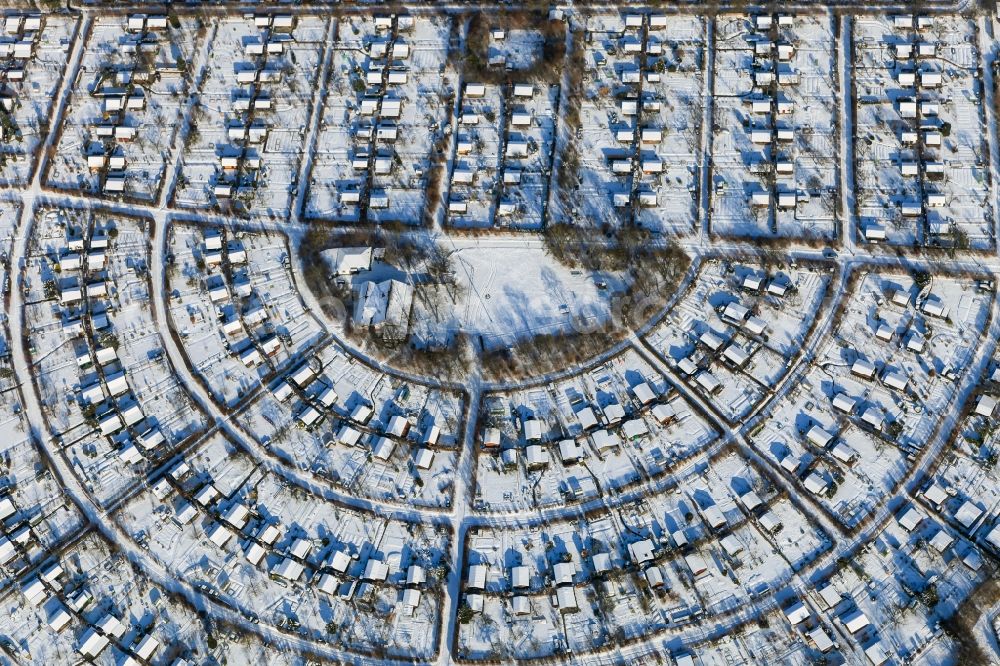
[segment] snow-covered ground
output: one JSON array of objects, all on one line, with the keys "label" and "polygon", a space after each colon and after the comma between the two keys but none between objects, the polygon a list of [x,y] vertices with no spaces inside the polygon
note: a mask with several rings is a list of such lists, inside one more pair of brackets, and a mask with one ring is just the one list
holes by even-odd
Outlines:
[{"label": "snow-covered ground", "polygon": [[597,287],[604,277],[585,270],[572,270],[549,260],[546,251],[536,244],[511,242],[499,248],[487,239],[474,244],[464,243],[449,253],[457,285],[457,295],[450,302],[442,292],[429,294],[430,303],[415,299],[413,317],[415,338],[419,340],[445,340],[458,330],[480,337],[484,345],[491,348],[505,346],[534,335],[569,331],[576,327],[596,326],[606,321],[610,313],[610,291]]},{"label": "snow-covered ground", "polygon": [[[178,130],[192,75],[191,66],[201,35],[196,18],[185,17],[178,27],[140,33],[126,31],[127,16],[97,18],[91,25],[78,75],[72,86],[72,93],[53,158],[48,165],[45,182],[51,187],[100,195],[117,196],[148,202],[155,200],[165,174],[166,161]],[[111,168],[111,172],[124,172],[124,191],[117,192],[106,189],[109,168],[90,168],[87,156],[96,154],[125,157],[124,169]],[[104,137],[97,132],[98,125],[135,131],[133,137]],[[137,39],[147,39],[155,48],[140,52],[134,44]],[[119,99],[135,99],[138,106],[119,108]]]},{"label": "snow-covered ground", "polygon": [[[807,14],[701,16],[631,7],[487,17],[486,55],[510,66],[487,77],[471,60],[467,17],[426,7],[408,13],[303,11],[287,16],[172,8],[169,16],[133,16],[82,8],[29,20],[5,10],[0,22],[0,95],[23,139],[0,138],[0,457],[0,661],[53,664],[80,661],[97,641],[99,666],[193,663],[458,663],[542,660],[588,664],[772,664],[955,663],[969,599],[990,591],[1000,549],[998,261],[994,240],[996,110],[991,100],[994,20],[927,12],[919,16]],[[321,236],[375,246],[375,266],[332,287],[405,274],[416,290],[408,346],[444,342],[461,331],[492,351],[545,334],[583,332],[617,314],[610,295],[627,287],[619,276],[566,268],[547,253],[537,229],[548,221],[586,223],[612,243],[618,230],[640,224],[694,260],[667,308],[596,356],[520,379],[485,379],[472,349],[467,377],[445,381],[434,371],[398,368],[306,290],[318,275],[297,250]],[[580,72],[534,66],[554,49],[553,34],[584,57]],[[562,139],[576,142],[579,170],[549,198]],[[229,218],[215,185],[255,180],[254,190],[231,191],[248,209]],[[120,159],[126,160],[124,197],[100,191]],[[853,242],[853,229],[871,237],[883,223],[890,247]],[[240,130],[265,122],[266,139],[245,144]],[[424,243],[445,251],[410,261],[407,253]],[[565,132],[566,114],[579,110],[579,134]],[[843,163],[845,144],[857,155],[857,170]],[[994,625],[995,600],[976,628]]]}]

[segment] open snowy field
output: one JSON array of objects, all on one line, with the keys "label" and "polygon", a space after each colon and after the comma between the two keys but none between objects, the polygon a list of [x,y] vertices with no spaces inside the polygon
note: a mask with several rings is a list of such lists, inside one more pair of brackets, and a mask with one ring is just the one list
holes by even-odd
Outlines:
[{"label": "open snowy field", "polygon": [[419,298],[414,301],[413,334],[420,340],[448,339],[449,334],[460,330],[480,337],[487,347],[501,347],[533,335],[571,330],[575,326],[596,326],[609,317],[609,291],[600,289],[597,284],[603,277],[585,270],[571,270],[549,260],[542,248],[529,243],[484,240],[459,244],[451,254],[458,290],[458,300],[432,312]]}]

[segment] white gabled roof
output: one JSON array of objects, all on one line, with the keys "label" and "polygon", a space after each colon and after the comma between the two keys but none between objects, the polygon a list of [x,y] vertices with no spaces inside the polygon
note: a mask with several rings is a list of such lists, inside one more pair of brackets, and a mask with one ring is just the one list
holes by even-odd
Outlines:
[{"label": "white gabled roof", "polygon": [[433,463],[434,453],[431,449],[421,448],[416,451],[414,461],[417,468],[422,469],[429,469]]},{"label": "white gabled roof", "polygon": [[648,561],[652,561],[654,557],[654,545],[651,540],[647,539],[641,541],[635,542],[628,545],[629,552],[634,562],[640,565]]},{"label": "white gabled roof", "polygon": [[881,641],[879,641],[874,643],[865,649],[865,654],[866,656],[873,666],[881,666],[889,660],[889,657]]},{"label": "white gabled roof", "polygon": [[473,565],[469,567],[466,584],[469,589],[481,590],[485,588],[487,572],[487,566],[479,564],[481,565]]},{"label": "white gabled roof", "polygon": [[419,590],[410,588],[402,590],[401,604],[406,607],[412,608],[416,608],[419,604],[421,593]]},{"label": "white gabled roof", "polygon": [[564,439],[559,442],[559,448],[561,460],[565,463],[576,461],[582,458],[584,454],[583,448],[576,440],[570,439]]},{"label": "white gabled roof", "polygon": [[234,537],[233,533],[227,528],[220,523],[213,523],[209,529],[206,532],[209,538],[217,547],[222,548]]},{"label": "white gabled roof", "polygon": [[743,550],[743,545],[735,535],[736,534],[729,534],[721,539],[720,544],[726,552],[729,555],[733,557]]},{"label": "white gabled roof", "polygon": [[290,555],[299,559],[303,559],[307,557],[312,548],[312,544],[308,539],[298,538],[291,543],[289,550]]},{"label": "white gabled roof", "polygon": [[907,511],[900,516],[898,520],[900,525],[909,532],[911,532],[919,526],[926,516],[924,513],[914,506],[910,506]]},{"label": "white gabled roof", "polygon": [[653,402],[656,398],[656,394],[647,382],[643,382],[633,387],[632,391],[641,404],[645,405]]},{"label": "white gabled roof", "polygon": [[864,628],[870,625],[870,622],[865,614],[861,610],[858,609],[842,617],[841,620],[850,633],[855,634]]},{"label": "white gabled roof", "polygon": [[395,448],[395,441],[387,437],[379,437],[375,442],[372,453],[373,457],[379,460],[386,461],[392,456]]},{"label": "white gabled roof", "polygon": [[940,553],[944,552],[954,543],[955,539],[943,529],[938,529],[934,536],[927,542]]},{"label": "white gabled roof", "polygon": [[389,421],[386,432],[396,437],[403,437],[408,429],[410,425],[407,419],[401,415],[394,415]]},{"label": "white gabled roof", "polygon": [[983,514],[983,510],[970,500],[966,500],[962,505],[955,513],[955,519],[966,528],[970,528]]},{"label": "white gabled roof", "polygon": [[594,446],[600,451],[620,445],[620,440],[613,434],[606,430],[602,429],[594,432],[591,436]]},{"label": "white gabled roof", "polygon": [[272,567],[271,572],[273,574],[291,581],[297,581],[303,573],[304,569],[303,565],[291,558],[284,558]]},{"label": "white gabled roof", "polygon": [[668,403],[661,403],[653,406],[651,413],[656,420],[661,424],[665,423],[676,416],[676,412],[673,406]]},{"label": "white gabled roof", "polygon": [[1000,552],[1000,523],[997,523],[992,529],[985,538],[986,541],[996,549]]},{"label": "white gabled roof", "polygon": [[110,613],[107,613],[95,626],[101,629],[106,634],[111,634],[117,638],[121,638],[125,634],[126,628],[124,624],[117,617]]},{"label": "white gabled roof", "polygon": [[632,440],[647,435],[649,431],[643,419],[631,419],[622,424],[622,431],[627,439]]},{"label": "white gabled roof", "polygon": [[816,472],[813,472],[805,479],[804,484],[807,490],[815,494],[822,494],[827,488],[827,484],[823,477]]},{"label": "white gabled roof", "polygon": [[368,559],[362,578],[365,580],[380,581],[384,581],[388,575],[388,567],[385,562],[374,559]]},{"label": "white gabled roof", "polygon": [[246,506],[240,503],[235,503],[226,510],[221,516],[223,520],[238,529],[242,529],[247,523],[249,516],[249,511]]},{"label": "white gabled roof", "polygon": [[814,444],[820,447],[825,447],[834,439],[834,435],[818,425],[814,425],[807,431],[807,439]]},{"label": "white gabled roof", "polygon": [[61,631],[70,621],[72,619],[66,608],[59,602],[55,607],[51,609],[47,615],[47,622],[52,629],[57,632]]},{"label": "white gabled roof", "polygon": [[822,625],[817,625],[815,628],[807,632],[809,637],[821,653],[825,653],[832,649],[835,645],[826,632]]},{"label": "white gabled roof", "polygon": [[512,600],[512,610],[515,615],[525,615],[530,614],[530,603],[527,597],[523,596],[515,596]]},{"label": "white gabled roof", "polygon": [[577,609],[578,607],[574,586],[567,585],[557,588],[556,594],[559,610],[568,610]]},{"label": "white gabled roof", "polygon": [[526,441],[535,441],[541,439],[541,424],[537,419],[531,418],[523,420],[523,427],[524,437]]},{"label": "white gabled roof", "polygon": [[45,598],[45,587],[41,580],[37,576],[31,578],[27,583],[22,586],[21,591],[27,602],[32,606],[36,606]]},{"label": "white gabled roof", "polygon": [[184,525],[192,521],[197,514],[197,509],[189,502],[182,500],[175,506],[175,519],[179,524]]},{"label": "white gabled roof", "polygon": [[146,634],[136,645],[133,650],[140,659],[147,661],[159,646],[159,641],[149,634]]},{"label": "white gabled roof", "polygon": [[419,585],[426,582],[426,570],[422,566],[414,564],[409,567],[407,571],[406,584],[409,585]]},{"label": "white gabled roof", "polygon": [[531,444],[526,447],[525,456],[528,466],[534,467],[547,465],[549,462],[549,455],[546,448],[539,444]]},{"label": "white gabled roof", "polygon": [[256,542],[251,542],[249,546],[245,549],[244,554],[245,559],[251,564],[255,566],[259,563],[266,553],[266,550],[263,546]]},{"label": "white gabled roof", "polygon": [[85,657],[92,658],[98,656],[106,647],[110,641],[107,637],[101,634],[93,627],[88,627],[86,631],[81,636],[79,645],[77,651]]},{"label": "white gabled roof", "polygon": [[798,601],[790,607],[786,608],[784,612],[788,620],[793,626],[802,623],[810,617],[810,610],[800,601]]},{"label": "white gabled roof", "polygon": [[842,599],[842,595],[832,584],[828,583],[827,585],[817,590],[825,605],[825,609],[831,609],[838,605]]},{"label": "white gabled roof", "polygon": [[975,408],[975,413],[984,416],[990,417],[995,413],[997,405],[997,400],[989,395],[981,395]]},{"label": "white gabled roof", "polygon": [[558,562],[553,569],[553,576],[557,585],[569,584],[573,584],[573,579],[576,573],[576,568],[572,562]]},{"label": "white gabled roof", "polygon": [[597,418],[592,408],[588,406],[576,413],[577,420],[583,429],[586,430],[597,425],[598,423]]},{"label": "white gabled roof", "polygon": [[939,506],[948,499],[948,494],[945,489],[935,483],[934,483],[923,492],[924,498],[932,504],[932,505]]},{"label": "white gabled roof", "polygon": [[857,402],[855,399],[843,392],[838,392],[833,399],[833,407],[845,413],[849,414],[853,413]]},{"label": "white gabled roof", "polygon": [[701,512],[706,522],[714,529],[719,529],[726,526],[728,524],[724,515],[717,505],[713,504],[703,508]]},{"label": "white gabled roof", "polygon": [[511,570],[511,587],[514,589],[528,588],[530,584],[530,569],[526,566],[515,566]]},{"label": "white gabled roof", "polygon": [[[601,573],[612,570],[610,554],[604,552],[592,554],[592,561],[593,567],[596,573]],[[1000,543],[998,543],[998,548],[1000,548]]]},{"label": "white gabled roof", "polygon": [[339,586],[340,582],[336,577],[331,574],[325,573],[320,576],[316,585],[317,589],[327,594],[333,595]]},{"label": "white gabled roof", "polygon": [[326,565],[338,572],[345,573],[351,561],[351,557],[341,550],[335,550],[327,558]]},{"label": "white gabled roof", "polygon": [[739,500],[744,506],[747,511],[752,511],[763,504],[763,501],[755,491],[751,490],[746,493],[739,496]]},{"label": "white gabled roof", "polygon": [[851,371],[856,374],[865,377],[869,377],[873,376],[876,370],[874,364],[867,360],[859,357],[852,365]]}]

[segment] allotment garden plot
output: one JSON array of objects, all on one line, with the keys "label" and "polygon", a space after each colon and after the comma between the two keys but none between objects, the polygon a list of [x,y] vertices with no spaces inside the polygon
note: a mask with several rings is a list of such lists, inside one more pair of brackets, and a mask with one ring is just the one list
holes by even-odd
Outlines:
[{"label": "allotment garden plot", "polygon": [[64,454],[98,500],[110,500],[144,477],[145,467],[169,455],[174,447],[204,430],[206,421],[179,382],[165,354],[159,332],[148,325],[153,318],[149,296],[147,226],[131,218],[105,216],[76,211],[42,209],[35,220],[36,230],[28,264],[32,279],[26,299],[25,326],[30,332],[28,343],[39,376],[36,383],[53,433],[64,448]]},{"label": "allotment garden plot", "polygon": [[863,274],[852,296],[844,302],[836,330],[819,352],[809,372],[773,410],[769,419],[751,437],[755,446],[793,477],[847,527],[853,527],[878,508],[899,483],[913,460],[933,437],[954,396],[956,385],[966,370],[988,322],[990,295],[978,292],[972,281],[937,276],[918,287],[909,274]]},{"label": "allotment garden plot", "polygon": [[642,104],[634,121],[638,125],[639,183],[632,202],[636,223],[646,229],[683,234],[691,231],[698,220],[697,192],[699,167],[702,161],[701,129],[704,99],[704,71],[707,55],[705,47],[705,22],[701,18],[680,16],[661,16],[661,21],[655,26],[652,18],[647,20],[647,27],[645,63],[642,67]]},{"label": "allotment garden plot", "polygon": [[168,292],[168,310],[181,345],[193,370],[216,400],[230,407],[297,360],[298,356],[321,341],[326,336],[320,324],[305,308],[290,271],[287,239],[279,234],[236,232],[226,229],[178,224],[170,228],[169,249],[174,261],[167,272]]},{"label": "allotment garden plot", "polygon": [[432,528],[376,517],[323,501],[258,468],[254,461],[237,453],[226,441],[214,437],[192,458],[180,461],[146,491],[132,499],[116,517],[128,533],[142,532],[144,546],[175,575],[211,592],[219,601],[276,627],[291,630],[311,640],[333,640],[358,652],[429,657],[435,652],[442,611],[437,587],[443,584],[440,567],[447,557],[449,536]]},{"label": "allotment garden plot", "polygon": [[731,236],[832,238],[836,232],[835,212],[838,198],[838,132],[835,70],[836,56],[832,17],[825,15],[795,17],[760,15],[752,17],[723,16],[717,19],[714,82],[714,133],[712,149],[711,226],[714,233]]},{"label": "allotment garden plot", "polygon": [[84,654],[94,659],[92,663],[109,664],[139,663],[138,659],[154,661],[177,651],[209,652],[212,640],[194,609],[144,575],[116,546],[91,533],[50,553],[33,574],[19,579],[7,600],[9,611],[0,616],[0,630],[8,643],[5,649],[28,661],[43,663],[78,663]]},{"label": "allotment garden plot", "polygon": [[444,159],[445,142],[441,139],[450,115],[458,78],[448,52],[452,24],[449,18],[397,17],[393,19],[356,16],[338,21],[322,115],[309,177],[305,215],[309,218],[342,221],[399,221],[412,224],[421,224],[427,200],[433,164]]},{"label": "allotment garden plot", "polygon": [[479,659],[505,654],[517,658],[547,656],[564,647],[576,652],[596,649],[625,639],[669,634],[698,616],[731,610],[785,583],[801,568],[831,547],[830,538],[817,527],[806,527],[805,514],[749,462],[735,453],[722,453],[682,476],[674,493],[649,496],[620,512],[595,511],[580,520],[552,522],[535,529],[474,528],[467,536],[462,605],[473,611],[472,621],[458,627],[458,642],[468,657]]},{"label": "allotment garden plot", "polygon": [[56,188],[110,196],[120,196],[150,202],[155,199],[164,180],[165,164],[181,124],[181,112],[187,103],[187,93],[201,31],[195,18],[181,18],[177,28],[168,24],[157,29],[129,30],[126,16],[98,18],[93,22],[87,37],[79,73],[73,85],[53,157],[48,166],[45,183]]},{"label": "allotment garden plot", "polygon": [[49,120],[58,89],[63,77],[71,44],[76,35],[79,23],[76,19],[57,15],[49,15],[44,17],[8,15],[4,20],[6,36],[12,40],[0,44],[0,75],[4,81],[0,89],[0,182],[7,184],[24,184],[29,181],[41,146],[49,127]]},{"label": "allotment garden plot", "polygon": [[475,496],[477,508],[486,511],[523,510],[584,500],[617,493],[645,479],[661,476],[710,444],[719,435],[703,417],[677,395],[676,391],[635,352],[628,352],[610,362],[557,384],[486,396],[483,409],[484,427],[480,434]]},{"label": "allotment garden plot", "polygon": [[458,446],[462,431],[464,401],[461,395],[393,377],[360,363],[336,345],[329,345],[270,385],[270,390],[239,416],[244,428],[283,460],[332,481],[354,494],[384,500],[439,507],[451,505]]},{"label": "allotment garden plot", "polygon": [[830,275],[824,266],[778,270],[713,260],[703,264],[696,280],[663,321],[645,338],[653,350],[673,367],[679,376],[714,405],[725,418],[735,423],[769,396],[798,355],[808,336],[830,284]]},{"label": "allotment garden plot", "polygon": [[312,16],[298,16],[291,26],[259,25],[252,18],[232,17],[219,20],[211,37],[210,54],[190,120],[191,128],[185,139],[179,180],[174,195],[174,203],[181,207],[233,209],[256,216],[287,219],[296,189],[302,185],[296,182],[315,95],[326,39],[330,33],[329,20]]},{"label": "allotment garden plot", "polygon": [[858,17],[854,22],[856,109],[855,150],[859,233],[870,241],[906,245],[917,243],[979,248],[993,247],[991,209],[989,193],[989,157],[979,79],[980,57],[978,30],[973,20],[956,17],[922,17],[917,20],[907,17]]}]

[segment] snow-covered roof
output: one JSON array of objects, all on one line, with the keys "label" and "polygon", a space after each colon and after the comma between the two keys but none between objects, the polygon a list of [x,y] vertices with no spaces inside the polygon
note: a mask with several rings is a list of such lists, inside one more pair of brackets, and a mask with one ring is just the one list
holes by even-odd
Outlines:
[{"label": "snow-covered roof", "polygon": [[487,567],[484,565],[473,565],[469,567],[466,585],[467,588],[472,589],[481,590],[485,588],[487,572]]},{"label": "snow-covered roof", "polygon": [[955,520],[965,527],[970,528],[979,518],[983,514],[983,510],[970,500],[966,500],[955,513]]},{"label": "snow-covered roof", "polygon": [[935,483],[934,483],[923,492],[925,499],[937,507],[947,500],[948,494],[945,489]]},{"label": "snow-covered roof", "polygon": [[557,588],[556,593],[558,606],[560,610],[573,610],[578,608],[576,595],[574,587],[568,585]]},{"label": "snow-covered roof", "polygon": [[954,543],[955,539],[947,532],[943,529],[938,529],[934,536],[927,542],[940,553],[944,552]]},{"label": "snow-covered roof", "polygon": [[559,442],[560,459],[565,463],[577,461],[584,456],[583,448],[576,440],[570,439],[564,439]]},{"label": "snow-covered roof", "polygon": [[362,578],[365,580],[380,581],[384,581],[388,575],[388,566],[385,562],[372,558],[367,561]]},{"label": "snow-covered roof", "polygon": [[271,570],[272,574],[286,579],[292,581],[297,581],[301,576],[304,570],[303,565],[292,558],[287,557],[282,559],[273,566]]},{"label": "snow-covered roof", "polygon": [[369,247],[342,247],[327,250],[322,253],[323,258],[330,267],[331,271],[334,275],[347,275],[371,269],[373,249]]},{"label": "snow-covered roof", "polygon": [[905,529],[910,532],[917,528],[924,519],[926,517],[924,513],[914,506],[910,506],[899,518],[899,524]]},{"label": "snow-covered roof", "polygon": [[530,582],[530,569],[526,566],[515,566],[511,570],[511,587],[515,589],[524,588],[528,587]]},{"label": "snow-covered roof", "polygon": [[739,496],[739,500],[744,506],[747,511],[752,511],[763,504],[763,501],[755,491],[751,490],[746,493]]},{"label": "snow-covered roof", "polygon": [[813,472],[805,479],[804,484],[807,490],[815,494],[820,494],[826,491],[827,487],[827,482],[817,472]]},{"label": "snow-covered roof", "polygon": [[832,403],[835,408],[841,411],[849,414],[853,413],[855,407],[857,403],[856,399],[855,399],[843,392],[838,392],[834,397]]},{"label": "snow-covered roof", "polygon": [[354,323],[359,326],[374,326],[389,325],[403,330],[407,328],[413,296],[413,286],[397,280],[385,280],[380,282],[370,281],[362,284],[357,298],[354,313]]},{"label": "snow-covered roof", "polygon": [[793,626],[805,621],[810,617],[810,612],[809,610],[802,601],[798,601],[792,605],[786,608],[784,612],[788,620]]},{"label": "snow-covered roof", "polygon": [[647,382],[643,382],[633,387],[632,391],[641,404],[646,405],[656,400],[656,394]]},{"label": "snow-covered roof", "polygon": [[640,419],[631,419],[622,424],[622,431],[627,439],[632,440],[645,435],[649,432],[644,420]]},{"label": "snow-covered roof", "polygon": [[620,445],[620,440],[613,434],[606,430],[602,429],[594,432],[591,434],[591,438],[595,447],[599,450],[602,450]]},{"label": "snow-covered roof", "polygon": [[856,609],[841,617],[841,620],[850,633],[855,634],[859,632],[862,629],[870,625],[870,622],[866,615],[859,609]]},{"label": "snow-covered roof", "polygon": [[431,449],[421,448],[416,451],[414,461],[417,468],[422,469],[429,469],[433,463],[434,453]]},{"label": "snow-covered roof", "polygon": [[645,562],[653,560],[655,547],[651,540],[646,539],[641,541],[635,542],[628,545],[629,552],[634,562],[640,565]]},{"label": "snow-covered roof", "polygon": [[997,400],[989,395],[981,395],[977,403],[975,409],[976,414],[989,417],[993,416],[995,412],[997,404]]}]

